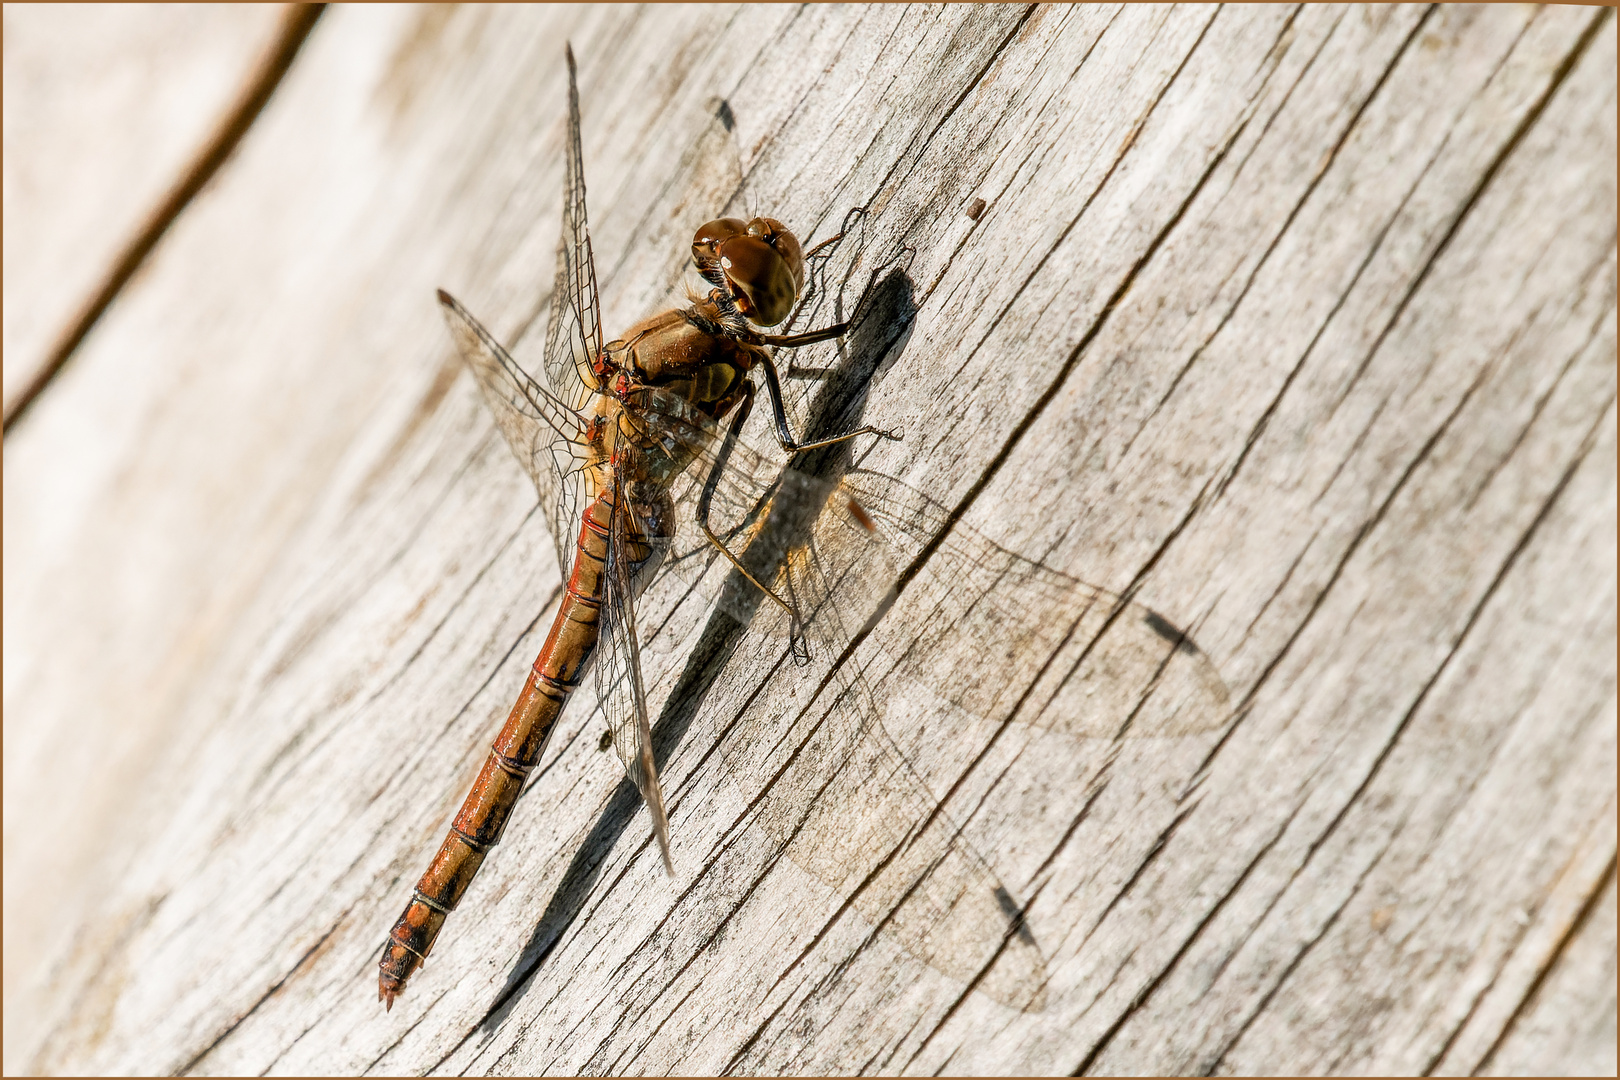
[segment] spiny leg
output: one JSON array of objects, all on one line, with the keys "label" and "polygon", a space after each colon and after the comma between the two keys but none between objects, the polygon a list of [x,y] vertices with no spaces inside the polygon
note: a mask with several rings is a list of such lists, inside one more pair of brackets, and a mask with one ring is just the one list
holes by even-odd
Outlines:
[{"label": "spiny leg", "polygon": [[790,622],[790,642],[795,656],[805,663],[809,656],[802,645],[801,622],[796,606],[760,581],[740,560],[713,530],[709,522],[713,494],[716,490],[742,426],[750,413],[754,399],[755,390],[752,383],[745,382],[743,394],[714,463],[710,469],[700,495],[696,512],[696,519],[706,538],[731,564],[741,574],[788,615]]},{"label": "spiny leg", "polygon": [[902,437],[901,433],[868,425],[830,438],[802,443],[794,439],[786,417],[779,376],[773,361],[768,358],[762,358],[761,363],[765,373],[767,393],[770,397],[777,440],[784,450],[791,453],[816,449],[846,441],[863,434],[872,434],[880,438],[898,440]]},{"label": "spiny leg", "polygon": [[[783,326],[784,334],[795,325],[800,315],[820,290],[817,284],[822,272],[820,263],[812,265],[812,261],[819,257],[823,263],[831,256],[831,251],[826,255],[820,255],[823,251],[837,245],[847,234],[855,218],[866,213],[865,207],[856,206],[847,213],[839,232],[817,243],[803,254],[803,262],[807,269],[808,286],[795,306],[791,315]],[[847,323],[839,325],[847,327]]]}]

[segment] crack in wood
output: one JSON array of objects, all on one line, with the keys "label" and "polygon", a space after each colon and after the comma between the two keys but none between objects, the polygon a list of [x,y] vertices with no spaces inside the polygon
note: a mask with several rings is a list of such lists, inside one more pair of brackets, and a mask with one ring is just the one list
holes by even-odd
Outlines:
[{"label": "crack in wood", "polygon": [[250,1007],[226,1027],[204,1047],[170,1075],[184,1075],[189,1073],[229,1036],[233,1033],[265,1003],[277,994],[286,983],[304,967],[321,949],[330,938],[345,922],[353,908],[345,908],[334,921],[332,925],[303,953],[297,961],[254,1001]]},{"label": "crack in wood", "polygon": [[[1370,786],[1421,706],[1468,638],[1468,634],[1518,558],[1538,530],[1591,448],[1608,407],[1607,402],[1578,452],[1502,564],[1493,580],[1482,594],[1454,643],[1401,718],[1354,792],[1307,850],[1307,854],[1280,892],[1287,892],[1327,839],[1336,832],[1348,813]],[[1329,930],[1388,848],[1391,839],[1363,870],[1353,888],[1319,931],[1300,949],[1238,1031],[1224,1043],[1201,1074],[1209,1075],[1219,1068],[1225,1057],[1264,1011],[1305,957]],[[1446,425],[1442,425],[1424,448],[1430,449]],[[1447,420],[1448,425],[1467,400],[1466,396]]]},{"label": "crack in wood", "polygon": [[1387,320],[1334,404],[1335,411],[1362,377],[1437,262],[1503,166],[1538,120],[1612,13],[1613,8],[1602,8],[1589,22],[1577,41],[1551,76],[1544,90],[1521,119],[1468,194],[1391,311]]},{"label": "crack in wood", "polygon": [[[1367,247],[1367,252],[1344,287],[1339,290],[1338,295],[1274,396],[1252,425],[1242,448],[1217,485],[1213,501],[1219,501],[1242,470],[1252,450],[1257,446],[1277,411],[1325,333],[1354,290],[1382,244],[1383,240],[1416,188],[1415,182]],[[1390,58],[1366,97],[1358,107],[1325,159],[1330,163],[1342,150],[1369,106],[1374,101],[1403,56],[1438,5],[1429,5]],[[1312,181],[1309,188],[1300,201],[1301,207],[1326,171],[1325,167]]]},{"label": "crack in wood", "polygon": [[1576,917],[1561,936],[1543,964],[1539,965],[1534,977],[1500,1031],[1485,1053],[1469,1072],[1477,1076],[1486,1070],[1520,1019],[1535,1001],[1548,976],[1553,972],[1571,944],[1588,923],[1604,893],[1611,885],[1616,876],[1617,864],[1616,855],[1611,852],[1607,865],[1592,885]]},{"label": "crack in wood", "polygon": [[[1461,505],[1465,511],[1473,511],[1479,497],[1491,484],[1502,468],[1512,460],[1541,416],[1545,407],[1574,365],[1602,334],[1606,323],[1615,313],[1616,307],[1612,303],[1602,309],[1590,326],[1586,339],[1568,356],[1544,394],[1536,399],[1530,414],[1505,452],[1486,471]],[[1612,268],[1616,234],[1611,233],[1606,249],[1588,275],[1583,276],[1588,279],[1604,268]],[[1508,353],[1538,314],[1539,310],[1530,316],[1502,352]],[[1610,297],[1613,292],[1611,281]]]},{"label": "crack in wood", "polygon": [[251,127],[286,74],[326,5],[322,4],[288,3],[276,40],[192,162],[161,201],[148,214],[101,281],[61,333],[39,369],[13,399],[4,413],[3,430],[7,435],[54,380],[101,317],[135,275],[166,232],[224,164]]}]

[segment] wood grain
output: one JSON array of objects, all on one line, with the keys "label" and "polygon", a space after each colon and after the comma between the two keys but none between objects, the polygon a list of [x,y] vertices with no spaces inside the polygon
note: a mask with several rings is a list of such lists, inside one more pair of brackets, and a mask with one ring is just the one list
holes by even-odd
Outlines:
[{"label": "wood grain", "polygon": [[112,6],[15,4],[5,8],[5,70],[4,411],[8,424],[19,402],[121,254],[143,232],[155,226],[152,217],[226,115],[259,54],[275,41],[282,5],[174,6],[139,4]]},{"label": "wood grain", "polygon": [[[6,1067],[37,1072],[1501,1072],[1612,1069],[1615,836],[1615,18],[1603,8],[1127,7],[336,9],[322,19],[269,109],[6,445]],[[812,368],[870,356],[870,382],[849,411],[906,436],[862,452],[861,464],[924,491],[971,530],[1056,570],[1137,598],[1190,632],[1225,680],[1233,711],[1216,728],[1107,746],[1020,720],[989,740],[913,704],[931,789],[1021,904],[1043,971],[1036,1009],[927,957],[898,906],[884,919],[807,869],[760,809],[791,752],[798,685],[721,648],[692,659],[706,692],[659,719],[677,879],[664,876],[646,817],[586,710],[570,710],[493,855],[408,992],[386,1016],[374,999],[376,950],[475,773],[548,624],[559,587],[552,544],[529,486],[461,371],[431,292],[447,287],[534,367],[544,335],[560,194],[565,39],[578,54],[591,222],[609,332],[669,301],[690,229],[718,211],[771,213],[813,240],[861,204],[868,215],[834,260],[826,313],[850,310],[873,269],[895,270],[886,338],[802,358]],[[791,382],[798,420],[817,409],[818,380]],[[924,613],[902,602],[889,615],[901,635]],[[849,814],[896,813],[879,797]]]}]

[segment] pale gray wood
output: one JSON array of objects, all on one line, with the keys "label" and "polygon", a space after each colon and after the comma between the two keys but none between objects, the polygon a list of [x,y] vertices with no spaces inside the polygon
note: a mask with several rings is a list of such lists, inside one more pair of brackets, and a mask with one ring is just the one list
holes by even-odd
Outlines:
[{"label": "pale gray wood", "polygon": [[9,415],[17,393],[29,383],[117,259],[211,135],[254,70],[255,59],[276,40],[281,4],[171,5],[6,4],[4,10],[4,408]]},{"label": "pale gray wood", "polygon": [[1539,1071],[1547,1059],[1543,1047],[1563,1047],[1556,1064],[1565,1075],[1613,1076],[1616,1071],[1616,887],[1612,877],[1582,912],[1567,947],[1568,961],[1560,953],[1546,970],[1546,978],[1479,1070],[1490,1075],[1526,1075]]},{"label": "pale gray wood", "polygon": [[[1612,14],[1588,8],[339,9],[329,13],[240,151],[6,446],[5,561],[7,1069],[18,1072],[1439,1072],[1572,1070],[1603,1063],[1599,1020],[1560,1021],[1562,1001],[1595,1018],[1613,997],[1615,813],[1615,32]],[[846,308],[870,266],[900,257],[917,314],[867,391],[864,419],[906,430],[862,461],[921,488],[1007,547],[1143,601],[1193,631],[1229,686],[1236,718],[1217,730],[1103,747],[1018,725],[981,760],[967,733],[939,740],[929,777],[1027,912],[1045,969],[1041,1011],[1022,1012],[937,965],[794,862],[745,802],[769,775],[728,775],[731,724],[773,733],[793,691],[736,660],[675,734],[665,770],[678,880],[664,877],[647,823],[585,709],[570,709],[507,834],[393,1013],[374,1002],[376,952],[461,798],[547,627],[560,584],[531,490],[458,367],[430,290],[447,286],[533,365],[543,336],[559,201],[565,38],[578,53],[593,234],[609,332],[669,299],[690,228],[725,205],[826,236],[853,204],[869,206]]]}]

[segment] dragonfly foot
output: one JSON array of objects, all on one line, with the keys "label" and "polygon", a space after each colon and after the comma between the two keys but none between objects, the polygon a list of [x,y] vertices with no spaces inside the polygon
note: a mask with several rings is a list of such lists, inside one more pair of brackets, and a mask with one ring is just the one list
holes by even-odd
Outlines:
[{"label": "dragonfly foot", "polygon": [[807,666],[812,658],[809,645],[804,636],[795,615],[790,633],[790,654],[795,664],[799,666]]}]

